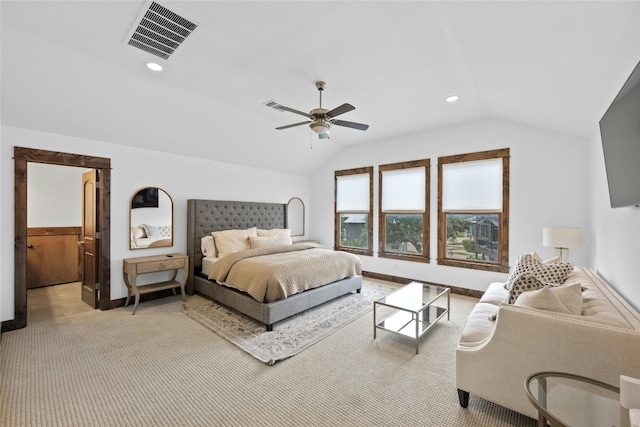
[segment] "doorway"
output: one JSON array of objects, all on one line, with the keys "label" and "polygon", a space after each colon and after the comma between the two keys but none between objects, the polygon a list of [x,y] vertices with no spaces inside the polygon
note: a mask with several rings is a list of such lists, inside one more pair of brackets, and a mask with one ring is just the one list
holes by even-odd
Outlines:
[{"label": "doorway", "polygon": [[79,167],[95,169],[100,178],[100,185],[97,197],[98,213],[97,217],[99,238],[97,242],[100,255],[96,261],[97,282],[94,292],[95,297],[101,310],[110,309],[110,178],[110,159],[90,156],[18,147],[14,147],[14,162],[15,166],[14,175],[15,188],[14,199],[14,229],[15,239],[14,262],[15,266],[14,275],[14,321],[3,322],[1,330],[9,330],[22,328],[27,326],[27,180],[27,162]]}]

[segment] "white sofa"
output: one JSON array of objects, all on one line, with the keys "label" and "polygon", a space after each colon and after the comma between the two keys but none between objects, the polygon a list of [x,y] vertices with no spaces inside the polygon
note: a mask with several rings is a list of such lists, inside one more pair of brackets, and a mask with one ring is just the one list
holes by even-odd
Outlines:
[{"label": "white sofa", "polygon": [[[575,267],[563,284],[579,283],[582,290],[582,314],[568,314],[504,303],[509,293],[504,287],[504,283],[492,283],[472,311],[462,332],[456,352],[456,381],[460,403],[465,408],[469,403],[469,393],[533,418],[537,418],[537,412],[527,398],[524,385],[525,379],[532,373],[544,371],[557,371],[589,377],[618,387],[620,374],[640,378],[640,314],[601,278],[589,268]],[[492,315],[497,313],[495,320],[491,320]]]}]

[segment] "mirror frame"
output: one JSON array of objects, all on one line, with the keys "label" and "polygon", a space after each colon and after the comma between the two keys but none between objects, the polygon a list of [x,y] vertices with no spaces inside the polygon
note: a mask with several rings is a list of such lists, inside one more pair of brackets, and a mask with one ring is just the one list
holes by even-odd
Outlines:
[{"label": "mirror frame", "polygon": [[[132,250],[146,249],[159,248],[168,248],[174,246],[174,203],[172,198],[168,192],[161,188],[152,186],[148,186],[139,189],[134,192],[130,199],[129,206],[129,249]],[[138,247],[134,246],[133,241],[132,234],[132,229],[134,225],[132,221],[132,213],[133,209],[132,206],[134,198],[142,191],[150,188],[154,188],[166,195],[170,204],[170,211],[171,221],[170,219],[171,233],[170,241],[168,244],[164,245],[153,246],[153,245]]]},{"label": "mirror frame", "polygon": [[[304,203],[301,198],[297,197],[292,197],[287,203],[287,228],[291,229],[291,237],[298,236],[305,236],[305,225],[306,221],[305,212],[305,207]],[[298,230],[293,230],[291,226],[291,218],[292,216],[290,210],[292,206],[292,201],[294,204],[297,200],[301,206],[302,210],[302,219],[301,217],[302,230],[301,234],[298,234]]]}]

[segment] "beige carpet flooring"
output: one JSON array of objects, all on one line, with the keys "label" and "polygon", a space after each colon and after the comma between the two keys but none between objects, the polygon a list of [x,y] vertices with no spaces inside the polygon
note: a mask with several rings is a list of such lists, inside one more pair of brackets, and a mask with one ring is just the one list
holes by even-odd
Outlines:
[{"label": "beige carpet flooring", "polygon": [[453,426],[535,426],[533,420],[472,396],[468,409],[459,407],[455,385],[455,346],[462,327],[475,299],[452,295],[452,321],[441,320],[421,341],[420,354],[416,355],[411,342],[393,334],[380,332],[374,341],[371,312],[299,354],[272,366],[265,365],[181,313],[181,297],[169,297],[141,304],[133,317],[131,307],[85,313],[47,321],[32,321],[27,328],[2,334],[0,341],[0,425],[7,427],[22,426]]}]

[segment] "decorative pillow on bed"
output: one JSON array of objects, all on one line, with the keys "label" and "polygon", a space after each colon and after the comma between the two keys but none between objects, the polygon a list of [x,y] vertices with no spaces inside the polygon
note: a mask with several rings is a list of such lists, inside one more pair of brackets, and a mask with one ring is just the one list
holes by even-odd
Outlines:
[{"label": "decorative pillow on bed", "polygon": [[216,248],[218,252],[218,257],[222,257],[243,250],[250,250],[249,237],[257,237],[257,229],[254,227],[242,230],[228,230],[211,232],[214,239]]},{"label": "decorative pillow on bed", "polygon": [[213,236],[209,235],[211,236],[204,236],[201,240],[201,251],[203,256],[205,257],[210,256],[214,256],[216,255],[215,244]]},{"label": "decorative pillow on bed", "polygon": [[146,233],[147,237],[162,237],[162,231],[160,227],[152,225],[144,224],[140,226],[143,227]]},{"label": "decorative pillow on bed", "polygon": [[268,229],[270,230],[262,229],[257,229],[257,237],[281,237],[287,240],[287,244],[292,244],[291,237],[291,229]]},{"label": "decorative pillow on bed", "polygon": [[273,236],[263,237],[259,236],[257,237],[249,237],[249,242],[251,249],[277,246],[290,245],[292,244],[290,237],[286,236]]},{"label": "decorative pillow on bed", "polygon": [[559,263],[543,264],[537,260],[530,254],[526,254],[519,257],[513,270],[510,275],[508,280],[505,284],[505,289],[510,290],[515,282],[521,275],[526,274],[533,276],[544,284],[562,284],[574,267],[569,263]]},{"label": "decorative pillow on bed", "polygon": [[131,228],[131,232],[132,238],[135,242],[135,240],[147,237],[145,229],[144,229],[141,224],[140,226],[136,226]]},{"label": "decorative pillow on bed", "polygon": [[580,283],[576,283],[567,286],[551,287],[546,286],[538,290],[521,293],[514,305],[534,308],[544,310],[568,314],[580,315],[582,312],[582,295]]}]

